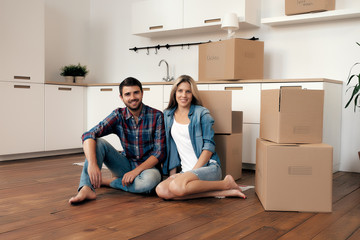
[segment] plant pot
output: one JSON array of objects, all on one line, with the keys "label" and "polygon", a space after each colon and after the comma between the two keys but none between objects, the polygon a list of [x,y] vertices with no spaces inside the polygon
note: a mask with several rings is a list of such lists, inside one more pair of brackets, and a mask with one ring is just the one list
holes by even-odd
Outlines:
[{"label": "plant pot", "polygon": [[75,83],[80,83],[81,85],[84,81],[85,77],[83,76],[75,76]]},{"label": "plant pot", "polygon": [[74,81],[74,77],[72,76],[64,76],[65,82],[68,83],[73,83]]}]

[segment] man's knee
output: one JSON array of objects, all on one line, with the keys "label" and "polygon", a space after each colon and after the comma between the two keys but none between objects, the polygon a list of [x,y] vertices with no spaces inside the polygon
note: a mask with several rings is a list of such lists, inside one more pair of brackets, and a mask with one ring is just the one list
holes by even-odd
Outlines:
[{"label": "man's knee", "polygon": [[146,169],[148,170],[144,170],[135,180],[133,184],[134,184],[134,192],[141,193],[145,193],[150,192],[159,184],[161,180],[161,176],[160,172],[156,169]]}]

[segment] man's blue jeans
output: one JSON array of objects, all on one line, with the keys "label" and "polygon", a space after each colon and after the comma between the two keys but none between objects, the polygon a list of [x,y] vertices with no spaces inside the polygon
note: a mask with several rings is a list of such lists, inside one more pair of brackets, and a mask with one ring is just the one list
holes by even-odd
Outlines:
[{"label": "man's blue jeans", "polygon": [[[129,161],[125,156],[120,153],[110,144],[106,140],[100,139],[96,139],[96,151],[97,163],[100,169],[104,163],[107,167],[117,179],[111,182],[110,186],[113,188],[120,189],[128,192],[135,193],[149,193],[160,183],[161,179],[161,175],[158,169],[154,168],[144,170],[136,177],[131,185],[127,186],[122,186],[122,178],[124,174],[134,169],[135,168],[135,164]],[[84,186],[89,186],[93,190],[94,190],[89,177],[87,169],[88,167],[88,162],[85,158],[85,163],[82,172],[79,186],[78,191]]]}]

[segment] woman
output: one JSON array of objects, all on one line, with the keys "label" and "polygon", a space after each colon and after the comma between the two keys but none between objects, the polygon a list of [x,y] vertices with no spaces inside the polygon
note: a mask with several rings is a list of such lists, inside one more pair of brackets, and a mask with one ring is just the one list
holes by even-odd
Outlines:
[{"label": "woman", "polygon": [[[207,109],[202,106],[197,87],[195,82],[190,76],[182,75],[175,82],[172,89],[168,106],[164,113],[167,149],[167,160],[165,161],[163,169],[165,174],[170,173],[170,176],[156,187],[156,191],[159,197],[166,199],[184,199],[204,197],[224,197],[229,196],[246,198],[234,180],[232,176],[228,175],[222,180],[219,156],[215,153],[214,132],[212,128],[214,121]],[[181,168],[181,173],[175,173],[178,168]]]}]

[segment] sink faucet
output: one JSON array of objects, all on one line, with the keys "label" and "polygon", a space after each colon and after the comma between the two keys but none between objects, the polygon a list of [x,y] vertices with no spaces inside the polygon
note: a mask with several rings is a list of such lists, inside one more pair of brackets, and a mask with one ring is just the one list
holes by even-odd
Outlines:
[{"label": "sink faucet", "polygon": [[169,76],[169,66],[167,62],[163,59],[159,62],[158,66],[160,66],[162,62],[165,62],[166,65],[167,75],[165,78],[163,78],[164,81],[169,82],[173,80],[174,80],[174,78]]}]

